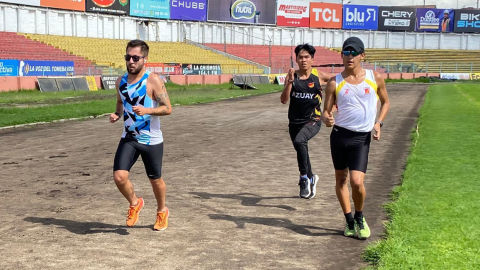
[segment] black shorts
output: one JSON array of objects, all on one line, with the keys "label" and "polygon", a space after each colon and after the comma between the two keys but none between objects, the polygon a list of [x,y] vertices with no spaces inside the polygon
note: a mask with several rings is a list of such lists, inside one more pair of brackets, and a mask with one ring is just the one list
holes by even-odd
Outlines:
[{"label": "black shorts", "polygon": [[369,151],[371,139],[371,132],[356,132],[334,125],[330,138],[331,154],[335,170],[343,170],[348,168],[350,171],[355,170],[366,173],[367,169]]},{"label": "black shorts", "polygon": [[141,155],[145,168],[147,174],[150,179],[157,179],[161,177],[162,168],[163,148],[163,142],[159,144],[153,145],[147,145],[139,143],[137,141],[130,139],[122,138],[119,143],[117,151],[115,156],[113,171],[122,170],[130,171],[131,168],[137,160],[140,154]]}]

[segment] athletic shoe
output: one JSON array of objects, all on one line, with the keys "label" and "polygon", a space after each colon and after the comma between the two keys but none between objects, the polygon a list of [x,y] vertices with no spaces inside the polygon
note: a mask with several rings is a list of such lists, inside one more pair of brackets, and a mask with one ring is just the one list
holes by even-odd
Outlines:
[{"label": "athletic shoe", "polygon": [[302,198],[307,198],[309,197],[311,193],[310,184],[310,179],[307,178],[309,177],[300,177],[299,184],[298,184],[300,187],[300,195],[298,195]]},{"label": "athletic shoe", "polygon": [[354,237],[355,235],[355,226],[352,226],[354,227],[350,229],[350,226],[349,228],[348,223],[345,224],[344,236],[350,237]]},{"label": "athletic shoe", "polygon": [[135,206],[130,206],[129,210],[128,211],[127,221],[126,222],[127,226],[132,227],[136,224],[139,218],[139,214],[142,209],[144,205],[144,201],[143,198],[138,198],[138,204]]},{"label": "athletic shoe", "polygon": [[168,226],[169,211],[167,207],[166,210],[167,211],[157,213],[157,218],[156,222],[154,226],[154,230],[158,231],[162,231],[166,229]]},{"label": "athletic shoe", "polygon": [[368,225],[366,222],[364,217],[362,218],[364,219],[359,222],[355,219],[355,231],[356,237],[358,237],[360,239],[365,239],[369,237],[370,237],[370,230]]},{"label": "athletic shoe", "polygon": [[315,197],[316,193],[316,186],[319,180],[319,179],[318,175],[313,175],[313,184],[310,180],[310,187],[311,193],[309,197],[307,198],[310,199],[311,199]]}]

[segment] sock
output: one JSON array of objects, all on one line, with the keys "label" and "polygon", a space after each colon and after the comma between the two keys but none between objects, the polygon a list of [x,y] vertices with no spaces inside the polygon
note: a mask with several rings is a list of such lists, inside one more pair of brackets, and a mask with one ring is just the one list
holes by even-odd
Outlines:
[{"label": "sock", "polygon": [[309,177],[310,183],[312,183],[313,185],[314,179],[313,175],[309,176],[307,174],[308,179]]},{"label": "sock", "polygon": [[354,228],[354,217],[353,217],[351,212],[350,212],[346,214],[343,215],[345,215],[346,223],[347,223],[350,230],[353,230]]},{"label": "sock", "polygon": [[358,221],[363,221],[363,212],[361,211],[355,211],[354,218],[355,219]]},{"label": "sock", "polygon": [[308,178],[308,176],[306,175],[300,175],[300,178]]}]

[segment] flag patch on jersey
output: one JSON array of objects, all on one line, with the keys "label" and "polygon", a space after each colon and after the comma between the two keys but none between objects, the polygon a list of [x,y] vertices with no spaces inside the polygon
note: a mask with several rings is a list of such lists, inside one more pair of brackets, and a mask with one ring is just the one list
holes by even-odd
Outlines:
[{"label": "flag patch on jersey", "polygon": [[311,81],[308,85],[309,88],[313,88],[314,87],[314,83],[312,82]]},{"label": "flag patch on jersey", "polygon": [[365,88],[365,94],[370,94],[369,89],[370,88]]}]

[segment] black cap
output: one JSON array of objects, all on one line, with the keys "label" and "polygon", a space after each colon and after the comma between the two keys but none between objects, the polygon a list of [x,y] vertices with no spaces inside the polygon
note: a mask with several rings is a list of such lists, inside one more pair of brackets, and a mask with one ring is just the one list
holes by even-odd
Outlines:
[{"label": "black cap", "polygon": [[358,52],[364,52],[364,45],[362,41],[359,38],[355,37],[348,37],[344,42],[342,48],[342,50],[344,50],[349,47]]}]

